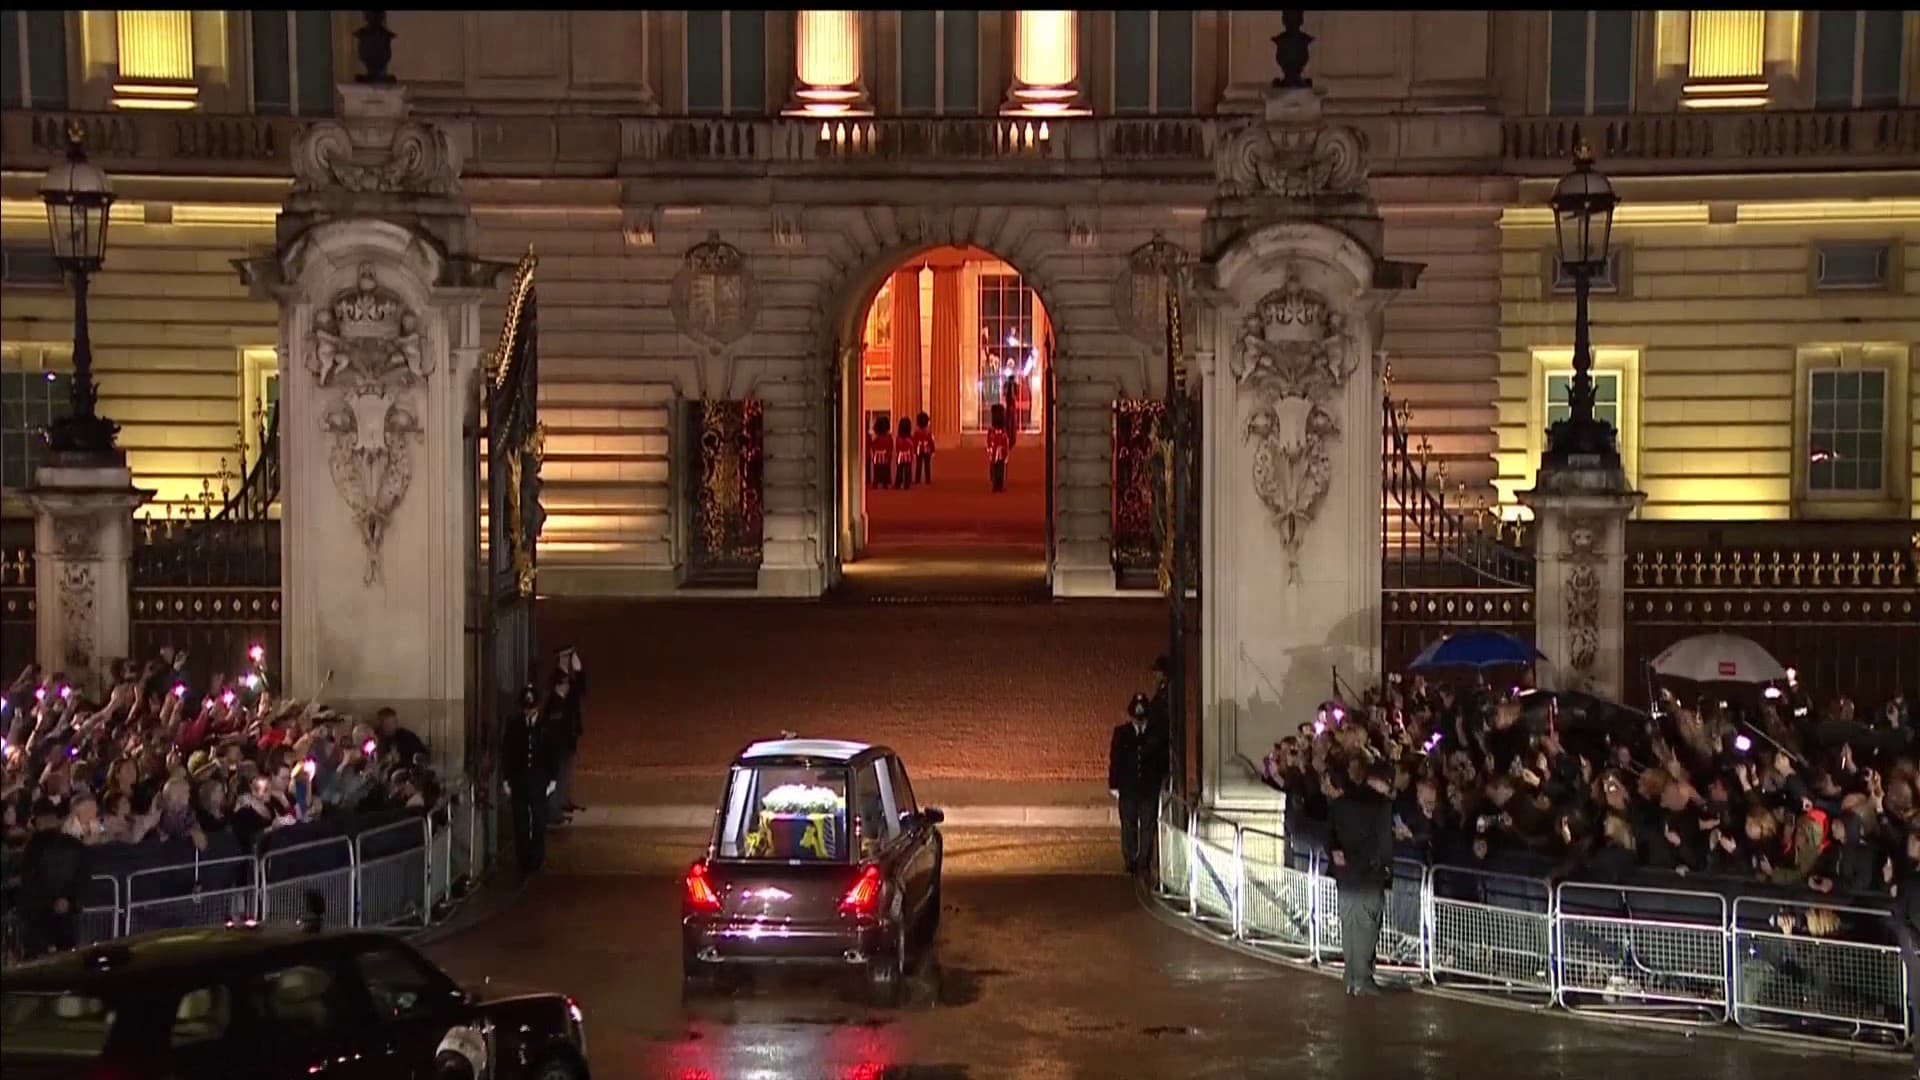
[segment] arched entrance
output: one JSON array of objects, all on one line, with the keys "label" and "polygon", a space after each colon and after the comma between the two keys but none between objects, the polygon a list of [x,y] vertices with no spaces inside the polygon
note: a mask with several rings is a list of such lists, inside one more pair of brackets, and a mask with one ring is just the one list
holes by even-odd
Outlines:
[{"label": "arched entrance", "polygon": [[1055,429],[1055,337],[1050,314],[1035,285],[1008,263],[979,247],[949,245],[923,250],[899,261],[859,296],[841,335],[838,486],[841,578],[852,588],[885,592],[985,590],[1045,592],[1049,583]]}]

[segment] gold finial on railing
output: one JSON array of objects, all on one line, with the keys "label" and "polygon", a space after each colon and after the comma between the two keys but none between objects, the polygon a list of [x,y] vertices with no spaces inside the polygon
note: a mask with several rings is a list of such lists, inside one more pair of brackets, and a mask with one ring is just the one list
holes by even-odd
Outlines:
[{"label": "gold finial on railing", "polygon": [[5,570],[12,575],[12,584],[19,585],[25,585],[27,581],[27,574],[32,565],[30,549],[24,548],[17,548],[5,556]]},{"label": "gold finial on railing", "polygon": [[1398,403],[1396,415],[1403,430],[1409,425],[1412,414],[1410,403],[1405,400],[1403,400]]},{"label": "gold finial on railing", "polygon": [[1882,583],[1882,574],[1885,567],[1883,563],[1883,553],[1877,549],[1870,553],[1870,559],[1865,569],[1869,576],[1869,582],[1872,587],[1879,587]]},{"label": "gold finial on railing", "polygon": [[1446,458],[1442,458],[1437,461],[1436,472],[1443,495],[1444,495],[1448,473],[1448,462]]},{"label": "gold finial on railing", "polygon": [[211,482],[209,478],[203,476],[198,500],[203,520],[212,518],[214,499]]},{"label": "gold finial on railing", "polygon": [[1423,462],[1431,455],[1431,443],[1427,436],[1423,434],[1419,439],[1416,448],[1420,458]]},{"label": "gold finial on railing", "polygon": [[1710,564],[1713,586],[1720,587],[1723,583],[1723,553],[1717,549],[1713,552]]},{"label": "gold finial on railing", "polygon": [[231,483],[235,475],[228,459],[223,455],[220,461],[217,476],[220,481],[220,503],[223,507],[231,498]]}]

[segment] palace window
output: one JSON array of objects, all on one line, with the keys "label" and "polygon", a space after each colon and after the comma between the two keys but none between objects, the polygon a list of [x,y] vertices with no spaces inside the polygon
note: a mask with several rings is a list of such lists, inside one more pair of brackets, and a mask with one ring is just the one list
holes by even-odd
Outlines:
[{"label": "palace window", "polygon": [[[1768,104],[1769,14],[1764,11],[1695,10],[1687,12],[1687,43],[1682,104],[1688,108],[1758,108]],[[1792,26],[1791,35],[1797,39],[1798,13],[1782,13],[1785,19],[1776,29]]]},{"label": "palace window", "polygon": [[1621,114],[1630,109],[1633,83],[1633,14],[1629,11],[1555,11],[1550,16],[1548,112],[1556,115]]},{"label": "palace window", "polygon": [[[1622,287],[1622,249],[1616,246],[1610,249],[1602,267],[1590,276],[1589,283],[1592,292],[1602,294],[1618,294]],[[1576,279],[1561,259],[1549,252],[1550,256],[1548,260],[1551,291],[1556,294],[1573,294],[1576,290]]]},{"label": "palace window", "polygon": [[1017,273],[988,271],[977,278],[978,346],[969,383],[974,407],[962,414],[969,422],[962,429],[981,432],[990,428],[992,405],[1007,402],[1009,388],[1012,392],[1011,425],[1016,432],[1029,433],[1040,431],[1037,404],[1041,400],[1043,367],[1036,295]]},{"label": "palace window", "polygon": [[55,11],[11,11],[0,13],[0,55],[4,55],[4,87],[0,87],[0,103],[9,108],[64,109],[68,105],[66,12]]},{"label": "palace window", "polygon": [[1887,372],[1868,368],[1816,368],[1808,373],[1808,404],[1806,484],[1809,494],[1878,495],[1885,489],[1887,396]]},{"label": "palace window", "polygon": [[43,430],[69,413],[69,350],[58,346],[8,345],[0,356],[0,487],[15,492],[28,485],[44,450]]},{"label": "palace window", "polygon": [[253,347],[242,350],[241,366],[240,423],[249,463],[256,459],[259,452],[264,423],[278,402],[280,376],[277,351],[274,347]]},{"label": "palace window", "polygon": [[766,11],[687,11],[686,16],[686,102],[688,113],[757,115],[767,111]]},{"label": "palace window", "polygon": [[193,11],[120,10],[115,13],[118,49],[118,76],[113,86],[115,107],[131,109],[185,110],[195,108],[198,91],[195,79]]},{"label": "palace window", "polygon": [[1078,17],[1075,11],[1018,11],[1014,21],[1013,79],[1002,112],[1009,115],[1032,116],[1085,116],[1089,111],[1080,100],[1078,64]]},{"label": "palace window", "polygon": [[1886,108],[1898,105],[1904,36],[1901,11],[1835,11],[1817,12],[1815,70],[1815,104],[1821,109]]},{"label": "palace window", "polygon": [[1194,13],[1189,11],[1114,11],[1113,16],[1113,104],[1116,112],[1141,113],[1191,113],[1194,95]]},{"label": "palace window", "polygon": [[1831,243],[1816,245],[1815,287],[1820,290],[1866,290],[1884,288],[1888,283],[1890,243]]},{"label": "palace window", "polygon": [[[1617,435],[1621,428],[1620,404],[1621,400],[1621,377],[1619,371],[1592,371],[1591,375],[1595,392],[1595,417],[1611,426]],[[1547,372],[1545,378],[1545,403],[1543,428],[1549,432],[1553,425],[1570,417],[1571,411],[1569,403],[1574,374],[1571,370]]]},{"label": "palace window", "polygon": [[326,115],[332,111],[335,78],[331,15],[328,11],[255,11],[250,14],[253,105],[257,113],[273,115]]},{"label": "palace window", "polygon": [[61,286],[65,284],[65,273],[54,259],[51,247],[45,243],[7,243],[0,250],[0,282],[10,286]]},{"label": "palace window", "polygon": [[907,11],[900,12],[900,107],[905,113],[970,114],[979,112],[980,82],[979,11]]}]

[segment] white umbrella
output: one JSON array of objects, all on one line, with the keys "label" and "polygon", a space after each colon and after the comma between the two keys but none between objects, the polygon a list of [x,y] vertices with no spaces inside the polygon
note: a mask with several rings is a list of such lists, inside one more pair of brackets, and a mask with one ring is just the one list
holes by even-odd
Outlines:
[{"label": "white umbrella", "polygon": [[1651,666],[1657,674],[1702,683],[1722,682],[1755,684],[1783,680],[1787,677],[1784,667],[1759,644],[1745,637],[1723,633],[1711,633],[1686,638],[1671,645],[1654,659]]}]

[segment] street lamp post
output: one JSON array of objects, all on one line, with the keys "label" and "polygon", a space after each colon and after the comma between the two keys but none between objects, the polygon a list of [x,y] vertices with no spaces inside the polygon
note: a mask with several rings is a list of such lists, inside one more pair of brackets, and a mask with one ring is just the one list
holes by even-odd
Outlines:
[{"label": "street lamp post", "polygon": [[1544,463],[1551,466],[1569,467],[1618,465],[1619,459],[1613,426],[1596,418],[1590,335],[1589,304],[1592,276],[1604,270],[1609,254],[1610,230],[1618,199],[1607,177],[1594,170],[1591,150],[1583,139],[1575,151],[1574,169],[1557,184],[1550,202],[1555,219],[1556,256],[1575,283],[1575,332],[1572,363],[1574,374],[1569,395],[1569,416],[1551,426]]},{"label": "street lamp post", "polygon": [[107,174],[87,160],[82,141],[82,129],[75,123],[68,128],[66,157],[49,169],[39,189],[47,210],[53,258],[72,278],[74,293],[74,333],[69,414],[50,424],[45,436],[47,447],[56,454],[120,460],[122,456],[114,444],[119,425],[97,414],[97,388],[93,382],[87,304],[89,277],[103,265],[110,210],[115,198]]}]

